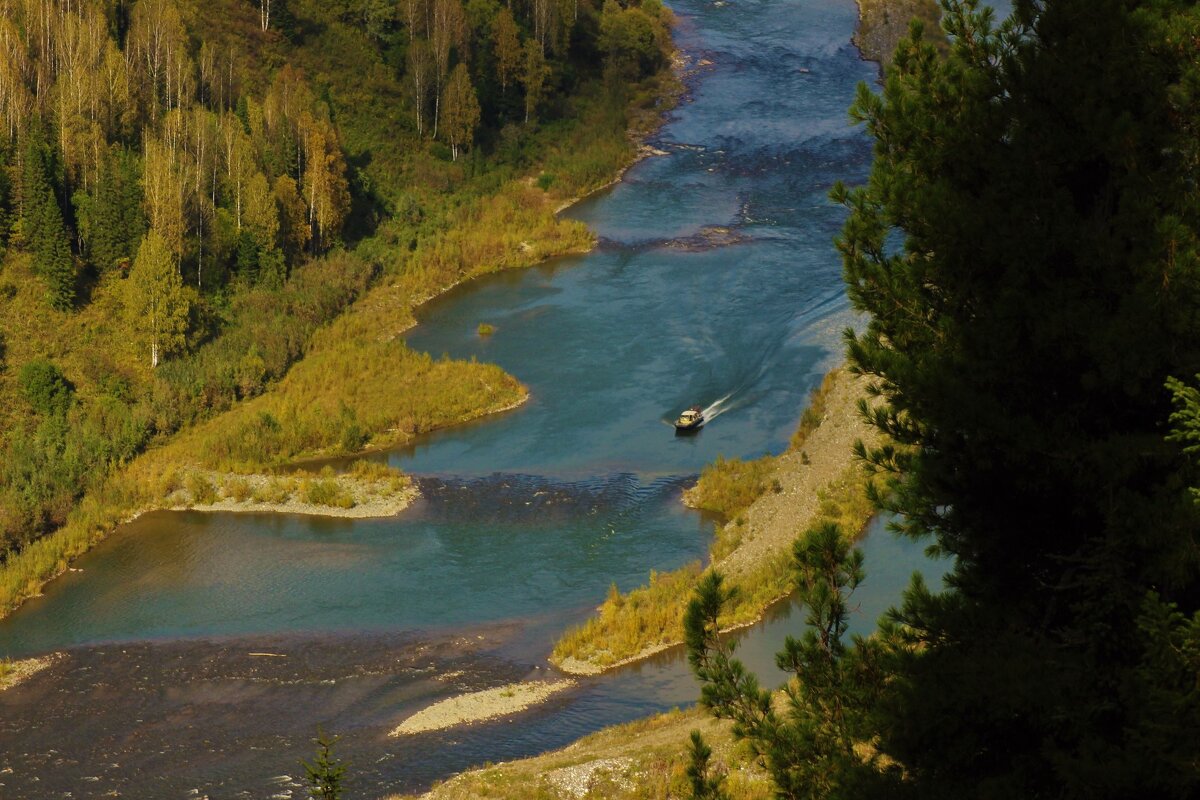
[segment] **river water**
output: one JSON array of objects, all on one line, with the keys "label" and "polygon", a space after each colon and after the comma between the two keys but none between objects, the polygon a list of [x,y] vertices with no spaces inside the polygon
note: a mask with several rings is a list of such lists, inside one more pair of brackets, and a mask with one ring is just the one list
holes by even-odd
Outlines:
[{"label": "river water", "polygon": [[[418,477],[424,498],[396,520],[350,521],[264,515],[153,513],[124,527],[0,626],[0,656],[68,650],[48,673],[0,696],[0,797],[98,797],[115,790],[125,797],[300,797],[296,766],[318,724],[345,736],[340,750],[353,762],[354,797],[418,788],[472,765],[542,752],[609,724],[694,702],[698,690],[678,651],[593,680],[514,720],[390,741],[385,731],[429,702],[461,691],[548,673],[545,657],[559,631],[586,618],[614,581],[622,590],[644,583],[650,569],[669,570],[705,555],[713,521],[681,507],[680,493],[716,456],[751,457],[783,449],[810,390],[839,358],[841,330],[852,324],[832,240],[844,217],[825,197],[834,180],[863,181],[871,145],[846,116],[856,85],[878,75],[849,42],[857,17],[853,0],[778,0],[734,3],[676,2],[678,43],[696,66],[689,97],[651,143],[668,153],[639,163],[618,186],[571,209],[602,237],[594,253],[464,285],[424,308],[408,342],[417,349],[496,362],[530,386],[531,402],[510,413],[432,436],[384,457]],[[855,625],[866,631],[918,567],[937,574],[917,546],[874,532],[866,540],[868,575]],[[741,648],[752,666],[770,674],[773,651],[796,623],[785,604],[746,637]],[[698,436],[676,439],[668,421],[694,402],[710,407],[714,419]],[[481,321],[497,328],[487,340],[474,333]]]}]

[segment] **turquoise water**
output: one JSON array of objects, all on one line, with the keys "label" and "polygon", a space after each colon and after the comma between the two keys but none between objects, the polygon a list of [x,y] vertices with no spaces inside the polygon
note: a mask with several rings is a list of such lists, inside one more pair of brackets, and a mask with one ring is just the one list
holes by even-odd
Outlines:
[{"label": "turquoise water", "polygon": [[[207,792],[214,796],[279,794],[317,723],[343,734],[361,792],[419,788],[469,765],[539,753],[603,726],[694,701],[698,691],[678,651],[593,680],[509,724],[504,722],[396,742],[383,734],[406,715],[441,696],[540,673],[556,634],[587,617],[614,581],[622,590],[644,583],[650,569],[670,570],[705,554],[713,523],[681,506],[679,494],[718,455],[750,457],[783,449],[811,388],[839,356],[842,329],[857,323],[844,297],[833,239],[844,216],[825,199],[833,180],[863,181],[871,145],[845,114],[856,85],[878,75],[849,43],[857,14],[852,0],[785,0],[723,3],[676,2],[678,43],[699,67],[687,99],[653,141],[669,154],[637,164],[621,184],[571,210],[602,238],[594,253],[475,282],[426,306],[408,340],[417,349],[496,362],[530,386],[531,402],[510,413],[430,437],[386,458],[418,477],[425,499],[396,520],[355,521],[190,512],[149,514],[122,529],[0,626],[0,656],[74,648],[56,676],[0,699],[0,767],[14,767],[0,782],[24,797],[95,796],[114,788],[129,797]],[[938,574],[917,547],[875,531],[865,542],[869,579],[860,592],[862,631],[896,598],[914,567]],[[741,648],[749,664],[769,675],[774,651],[797,622],[785,605],[746,636]],[[698,436],[676,438],[668,421],[694,402],[711,407],[713,420]],[[288,661],[249,663],[247,651],[278,649]],[[488,340],[474,334],[479,321],[497,327]],[[441,669],[462,676],[443,683],[431,677]],[[717,247],[705,231],[726,228]],[[97,763],[124,765],[95,775]]]}]

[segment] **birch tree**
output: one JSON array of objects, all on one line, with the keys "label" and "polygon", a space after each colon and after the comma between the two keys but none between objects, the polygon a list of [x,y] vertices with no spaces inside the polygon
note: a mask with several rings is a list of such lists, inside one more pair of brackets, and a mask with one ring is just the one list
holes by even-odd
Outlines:
[{"label": "birch tree", "polygon": [[535,115],[536,110],[544,95],[545,85],[549,72],[542,45],[535,39],[528,39],[524,46],[524,68],[523,81],[525,89],[525,122],[528,123]]},{"label": "birch tree", "polygon": [[125,310],[130,326],[143,345],[148,347],[152,369],[156,368],[162,358],[181,349],[184,345],[189,306],[180,275],[169,245],[156,230],[151,230],[141,243],[126,285]]},{"label": "birch tree", "polygon": [[511,11],[507,8],[501,8],[495,19],[493,27],[493,41],[497,74],[501,83],[502,91],[506,91],[508,83],[516,79],[521,74],[522,60],[522,52],[516,24]]},{"label": "birch tree", "polygon": [[440,105],[449,73],[452,48],[456,46],[461,50],[465,49],[466,26],[464,13],[460,0],[433,0],[432,11],[433,22],[430,33],[430,40],[434,65],[434,89],[435,103],[433,136],[437,138],[440,119]]},{"label": "birch tree", "polygon": [[143,175],[142,179],[146,214],[152,229],[157,232],[176,259],[182,256],[186,228],[184,205],[184,193],[185,179],[176,166],[169,147],[158,139],[148,135],[144,141]]},{"label": "birch tree", "polygon": [[423,135],[425,124],[425,111],[432,81],[433,59],[428,44],[424,39],[417,39],[410,44],[407,56],[407,78],[414,108],[418,135]]},{"label": "birch tree", "polygon": [[445,108],[445,134],[450,143],[453,159],[457,160],[460,149],[470,146],[480,119],[480,108],[465,64],[460,63],[455,67],[447,85]]}]

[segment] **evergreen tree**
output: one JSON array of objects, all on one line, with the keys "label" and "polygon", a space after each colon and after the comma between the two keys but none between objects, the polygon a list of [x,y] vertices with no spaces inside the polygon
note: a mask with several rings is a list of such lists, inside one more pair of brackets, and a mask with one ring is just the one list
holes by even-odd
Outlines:
[{"label": "evergreen tree", "polygon": [[37,358],[26,363],[19,372],[18,380],[22,394],[36,412],[44,416],[65,416],[72,403],[74,395],[74,386],[69,382],[56,364],[44,358]]},{"label": "evergreen tree", "polygon": [[244,229],[237,235],[237,248],[235,254],[235,269],[238,275],[250,285],[257,283],[259,271],[259,260],[262,249],[258,237],[248,229]]},{"label": "evergreen tree", "polygon": [[[1197,41],[1200,7],[1181,0],[1015,0],[1013,17],[998,27],[975,0],[943,1],[951,51],[943,58],[915,32],[898,50],[881,98],[862,86],[852,113],[876,140],[874,167],[867,186],[833,193],[851,212],[839,244],[852,303],[870,316],[865,331],[847,333],[851,364],[868,377],[883,405],[867,414],[891,441],[861,455],[889,481],[875,499],[896,516],[896,528],[954,559],[945,590],[936,593],[917,578],[873,639],[848,651],[876,677],[862,684],[875,694],[846,717],[850,737],[873,755],[846,767],[826,797],[1194,797],[1200,793],[1197,655],[1200,651],[1200,510],[1186,489],[1199,483],[1181,431],[1167,440],[1168,376],[1200,373],[1200,223]],[[821,750],[810,740],[770,765],[782,792]],[[735,698],[754,698],[751,687],[735,688]]]},{"label": "evergreen tree", "polygon": [[52,307],[61,310],[70,309],[75,301],[75,268],[70,249],[69,240],[55,188],[55,156],[38,123],[33,123],[27,131],[24,144],[22,184],[22,230],[28,247],[33,254],[33,269],[47,284],[47,298]]},{"label": "evergreen tree", "polygon": [[136,157],[125,148],[113,148],[103,162],[89,208],[87,245],[91,263],[101,270],[110,269],[118,264],[132,259],[146,229],[146,222],[143,210],[139,171]]},{"label": "evergreen tree", "polygon": [[9,172],[8,148],[0,147],[0,256],[2,256],[7,245],[13,219],[14,194]]},{"label": "evergreen tree", "polygon": [[[854,797],[861,788],[861,766],[872,761],[854,750],[865,734],[864,713],[878,696],[877,646],[856,638],[851,648],[844,641],[849,618],[849,599],[863,578],[862,555],[835,524],[825,523],[808,530],[794,545],[793,556],[798,602],[807,609],[805,634],[799,640],[788,637],[776,660],[778,668],[795,676],[783,690],[787,700],[782,709],[773,700],[773,696],[733,655],[733,644],[720,635],[720,617],[731,596],[719,572],[709,572],[700,581],[685,615],[685,633],[691,666],[702,683],[701,704],[718,717],[733,720],[734,737],[745,741],[771,772],[779,798]],[[693,736],[693,768],[701,754]],[[711,784],[710,792],[716,792],[720,784]]]},{"label": "evergreen tree", "polygon": [[689,754],[689,763],[686,772],[690,785],[690,800],[728,800],[728,796],[723,789],[723,775],[715,771],[710,764],[712,753],[711,749],[704,741],[699,731],[693,730],[690,735]]},{"label": "evergreen tree", "polygon": [[522,53],[517,25],[510,9],[506,7],[500,9],[493,25],[493,42],[497,75],[500,79],[502,92],[507,92],[507,85],[516,79],[521,72],[522,62]]},{"label": "evergreen tree", "polygon": [[333,754],[333,749],[341,737],[334,736],[330,738],[318,729],[318,736],[314,741],[318,748],[314,762],[300,761],[304,768],[310,785],[309,793],[312,800],[340,800],[344,786],[344,779],[347,768],[345,764]]}]

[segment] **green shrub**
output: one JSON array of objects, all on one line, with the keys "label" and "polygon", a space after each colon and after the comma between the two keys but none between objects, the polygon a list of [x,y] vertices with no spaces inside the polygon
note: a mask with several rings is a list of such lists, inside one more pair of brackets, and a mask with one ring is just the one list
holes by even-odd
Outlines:
[{"label": "green shrub", "polygon": [[224,481],[223,490],[226,495],[239,503],[243,503],[250,499],[252,495],[252,489],[249,482],[243,478],[229,478]]},{"label": "green shrub", "polygon": [[285,503],[290,499],[296,488],[295,480],[278,477],[274,477],[264,483],[258,485],[253,489],[251,497],[254,502],[263,504],[276,505]]},{"label": "green shrub", "polygon": [[67,380],[59,367],[46,359],[39,358],[28,362],[21,368],[18,379],[22,394],[36,412],[45,416],[64,415],[70,406],[75,389]]},{"label": "green shrub", "polygon": [[354,507],[356,500],[335,479],[322,479],[304,480],[301,485],[301,495],[305,503],[313,505],[343,508],[348,509]]},{"label": "green shrub", "polygon": [[210,505],[216,502],[218,498],[215,487],[208,477],[198,472],[188,474],[185,485],[193,503],[197,505]]}]

